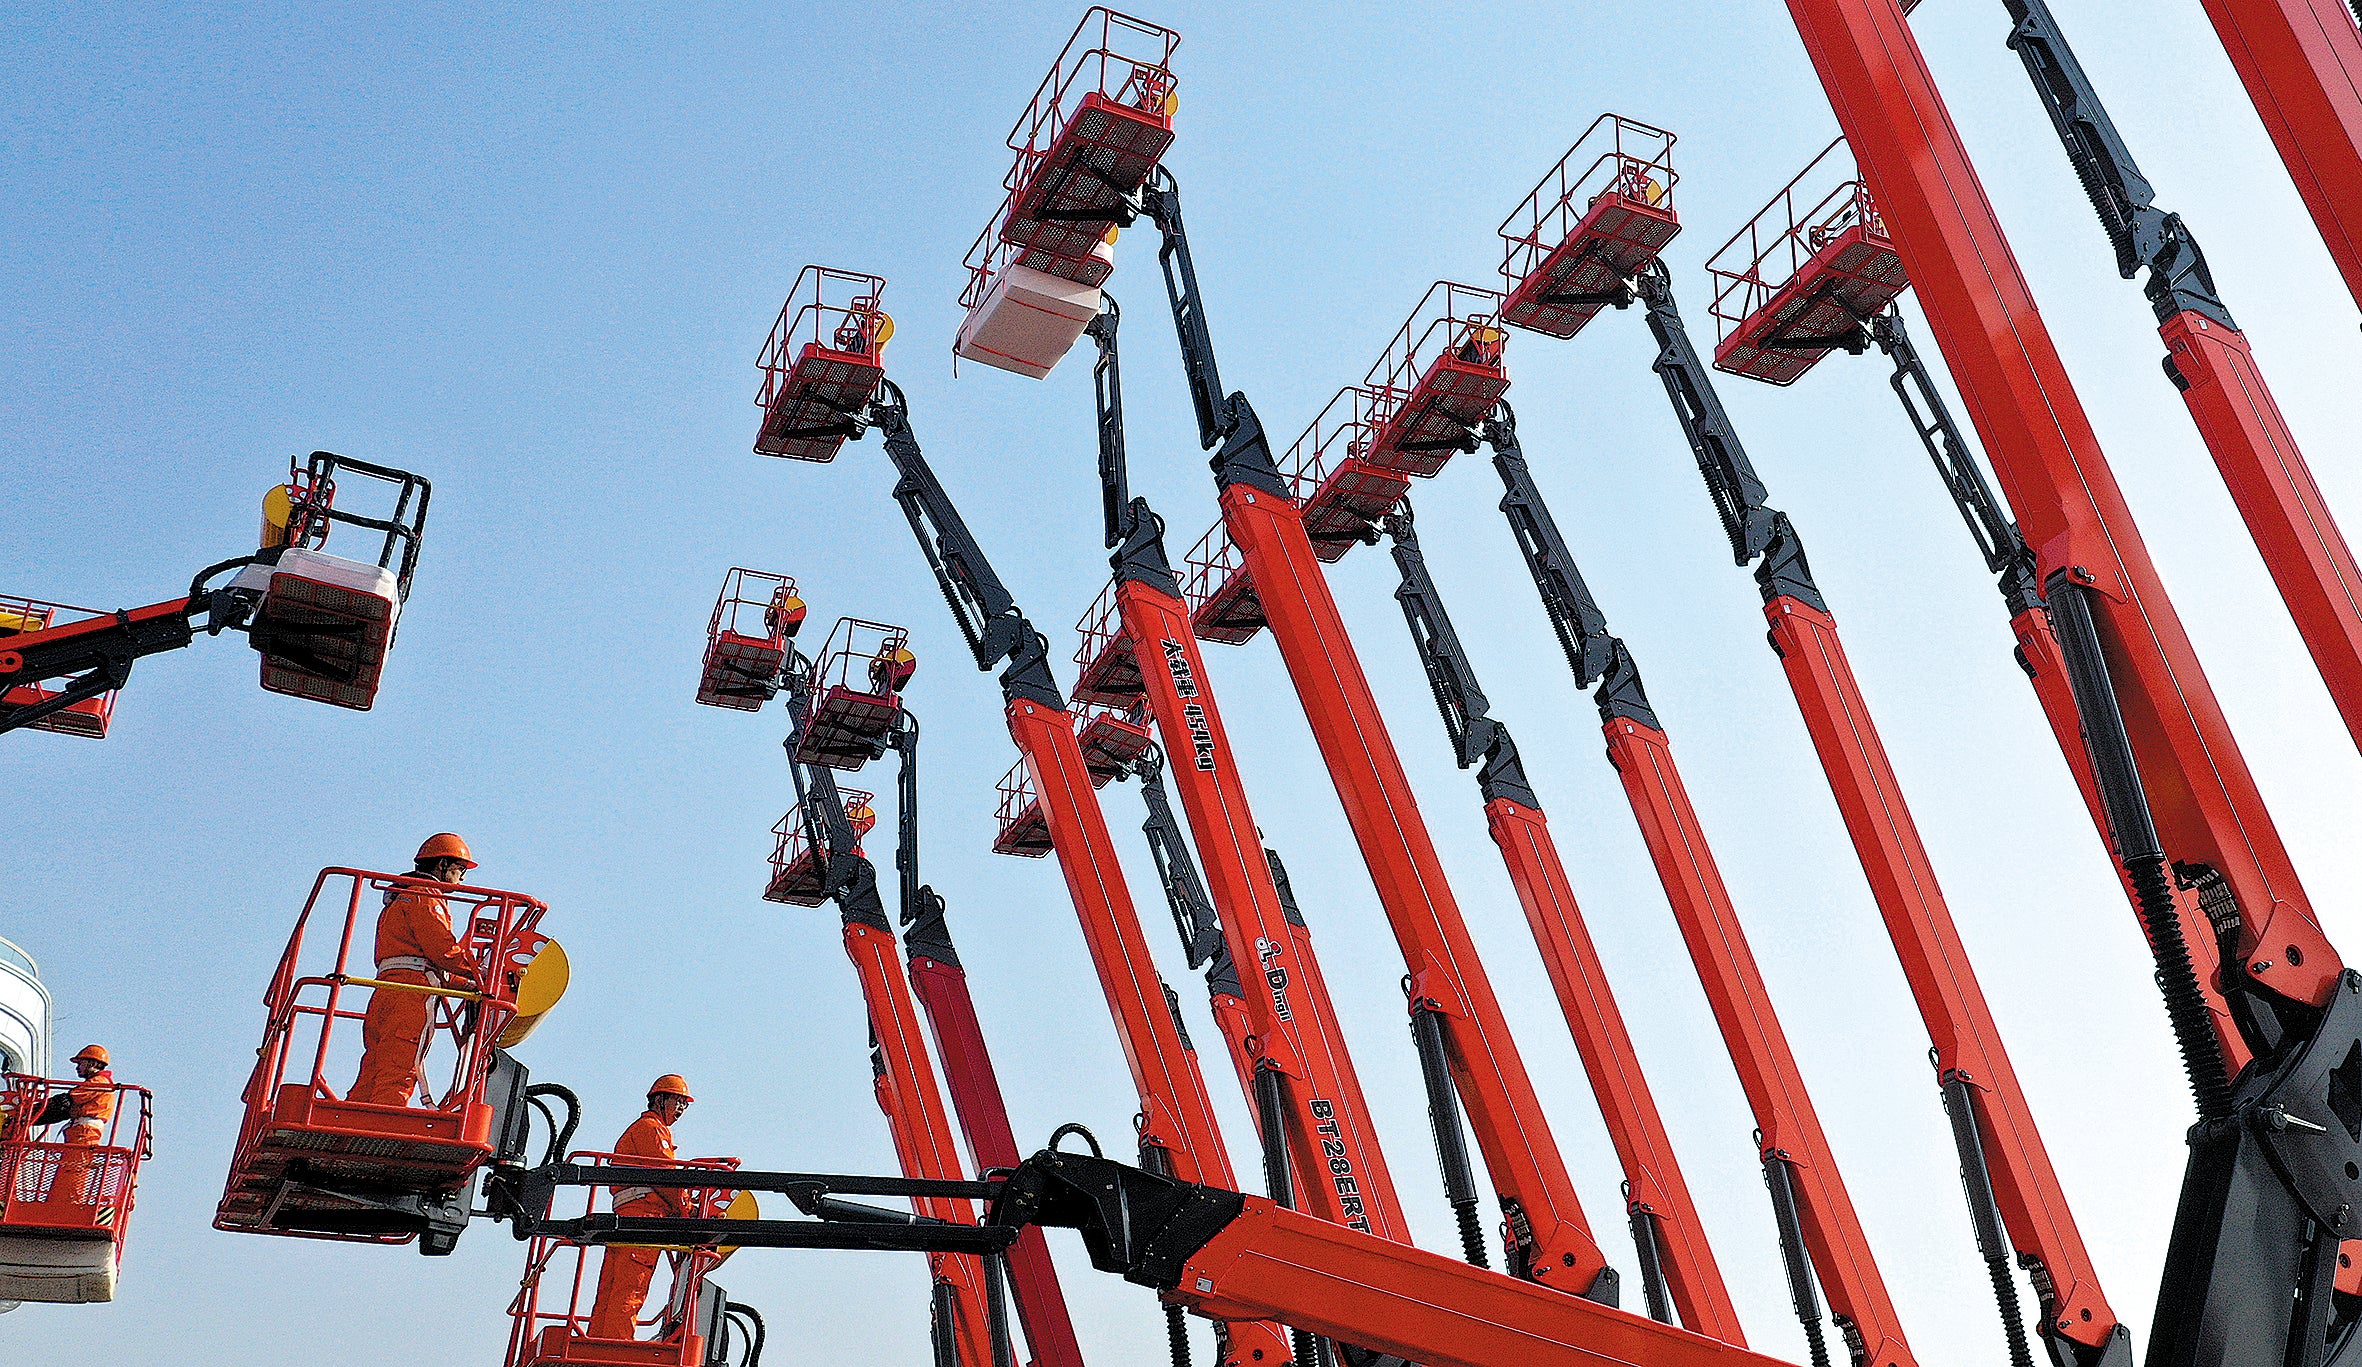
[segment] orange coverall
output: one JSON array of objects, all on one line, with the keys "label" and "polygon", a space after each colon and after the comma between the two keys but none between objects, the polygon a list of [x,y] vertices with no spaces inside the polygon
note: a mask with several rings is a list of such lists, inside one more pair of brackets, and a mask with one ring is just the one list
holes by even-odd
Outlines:
[{"label": "orange coverall", "polygon": [[[647,1295],[660,1249],[609,1247],[604,1250],[595,1299],[586,1332],[590,1337],[629,1340],[635,1337],[637,1320]],[[616,1142],[613,1152],[622,1157],[669,1161],[677,1156],[669,1126],[651,1109],[635,1120]],[[682,1215],[687,1192],[625,1187],[612,1191],[613,1208],[616,1215],[655,1218]]]},{"label": "orange coverall", "polygon": [[[377,924],[374,958],[377,978],[389,982],[441,987],[446,976],[472,978],[475,965],[456,940],[444,899],[414,889],[390,890]],[[395,1107],[410,1105],[424,1067],[425,1039],[436,998],[422,993],[380,990],[373,992],[363,1023],[364,1054],[348,1100]]]},{"label": "orange coverall", "polygon": [[114,1078],[110,1070],[102,1070],[76,1083],[64,1096],[66,1113],[63,1143],[67,1147],[60,1156],[57,1174],[49,1200],[69,1200],[79,1204],[95,1204],[103,1193],[86,1191],[93,1155],[91,1151],[103,1143],[109,1122],[114,1118],[117,1102]]}]

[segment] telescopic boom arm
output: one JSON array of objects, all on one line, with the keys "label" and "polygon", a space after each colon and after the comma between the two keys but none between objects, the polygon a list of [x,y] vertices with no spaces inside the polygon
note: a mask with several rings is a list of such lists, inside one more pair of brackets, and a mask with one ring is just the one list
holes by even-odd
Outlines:
[{"label": "telescopic boom arm", "polygon": [[[980,669],[998,668],[1011,733],[1033,776],[1045,821],[1141,1099],[1138,1129],[1143,1156],[1183,1180],[1237,1186],[1201,1072],[1156,971],[1062,694],[1050,672],[1046,638],[1030,623],[1000,580],[928,465],[910,428],[904,396],[889,380],[864,416],[883,432],[885,450],[899,473],[894,492]],[[1289,1355],[1286,1338],[1275,1325],[1250,1321],[1227,1325],[1229,1349],[1241,1363],[1277,1362]]]},{"label": "telescopic boom arm", "polygon": [[[1269,1200],[1150,1173],[1099,1156],[1051,1149],[1038,1154],[1002,1180],[951,1183],[742,1169],[729,1175],[738,1189],[781,1193],[810,1218],[733,1221],[600,1216],[553,1220],[547,1213],[559,1187],[626,1181],[663,1189],[693,1181],[675,1170],[553,1164],[498,1169],[488,1186],[488,1204],[525,1237],[547,1233],[591,1243],[696,1243],[759,1247],[986,1253],[1005,1247],[1023,1225],[1079,1230],[1093,1266],[1155,1290],[1164,1301],[1219,1318],[1272,1317],[1430,1367],[1779,1367],[1776,1359],[1279,1207]],[[848,1197],[966,1197],[990,1202],[990,1222],[980,1227],[935,1222]]]},{"label": "telescopic boom arm", "polygon": [[[945,899],[920,879],[919,860],[918,721],[906,705],[898,710],[889,741],[897,756],[898,838],[895,860],[900,894],[900,919],[910,985],[935,1035],[952,1104],[980,1174],[1016,1167],[1021,1156],[964,971],[947,924]],[[1034,1367],[1083,1367],[1069,1312],[1044,1240],[1036,1230],[1021,1234],[1006,1255],[1010,1284]]]},{"label": "telescopic boom arm", "polygon": [[2115,249],[2118,270],[2127,280],[2145,269],[2145,286],[2168,350],[2164,368],[2184,399],[2356,744],[2362,745],[2362,574],[2252,356],[2251,349],[2218,295],[2203,255],[2178,215],[2162,211],[2044,0],[2004,0],[2015,23],[2008,42],[2019,54]]},{"label": "telescopic boom arm", "polygon": [[[887,1119],[906,1177],[958,1181],[960,1160],[908,986],[897,965],[893,932],[886,916],[874,867],[862,852],[830,769],[794,762],[795,735],[786,746],[811,849],[824,853],[823,887],[843,915],[845,948],[857,971],[867,1008],[878,1101]],[[948,1343],[965,1367],[1014,1367],[996,1292],[978,1258],[936,1253],[932,1258],[941,1313],[935,1320],[939,1358]],[[784,666],[787,704],[796,732],[802,732],[811,712],[809,666],[791,650]],[[972,1204],[957,1198],[921,1198],[919,1210],[934,1218],[962,1224],[976,1223]]]},{"label": "telescopic boom arm", "polygon": [[[1310,951],[1308,930],[1287,921],[1180,585],[1165,550],[1162,521],[1145,498],[1126,496],[1117,310],[1105,299],[1088,331],[1097,346],[1096,381],[1100,474],[1106,499],[1116,634],[1088,630],[1085,639],[1106,641],[1085,671],[1097,677],[1096,700],[1145,708],[1153,717],[1193,836],[1232,962],[1249,966],[1242,981],[1252,1065],[1251,1090],[1267,1155],[1297,1175],[1304,1210],[1407,1243],[1410,1237],[1342,1030],[1330,1003],[1304,965]],[[1150,832],[1168,856],[1178,850],[1177,832]],[[1161,781],[1148,796],[1152,805],[1162,798]],[[1107,656],[1128,651],[1128,665]]]},{"label": "telescopic boom arm", "polygon": [[1203,446],[1210,449],[1226,530],[1239,549],[1410,971],[1413,1017],[1428,1011],[1443,1034],[1451,1075],[1503,1210],[1510,1269],[1563,1290],[1613,1303],[1615,1277],[1594,1239],[1536,1093],[1458,906],[1286,482],[1278,472],[1262,425],[1243,393],[1223,395],[1174,180],[1161,167],[1143,187],[1140,207],[1161,233],[1160,259]]},{"label": "telescopic boom arm", "polygon": [[1827,1295],[1856,1367],[1887,1367],[1914,1361],[1740,922],[1629,649],[1611,633],[1531,476],[1504,404],[1482,429],[1507,490],[1502,505],[1575,674],[1578,688],[1591,689],[1603,722],[1609,758],[1619,775],[1757,1121],[1759,1147],[1795,1309],[1818,1367],[1827,1364],[1816,1285]]},{"label": "telescopic boom arm", "polygon": [[[2362,1141],[2320,1120],[2350,1089],[2326,1080],[2362,1049],[2362,984],[2328,942],[2164,586],[1896,0],[1787,0],[1789,9],[2036,561],[2118,862],[2135,889],[2199,1113],[2149,1349],[2150,1367],[2311,1361],[2351,1340],[2352,1313],[2329,1289],[2348,1211],[2362,1208]],[[2224,949],[2218,987],[2254,1060],[2232,1076],[2176,914],[2176,887],[2197,892]],[[2209,0],[2212,14],[2303,9],[2302,0]],[[2303,1118],[2299,1129],[2273,1128],[2271,1114]]]},{"label": "telescopic boom arm", "polygon": [[1745,1343],[1741,1326],[1563,865],[1507,727],[1495,719],[1419,548],[1407,499],[1383,521],[1402,580],[1396,592],[1461,768],[1478,767],[1489,830],[1500,849],[1578,1047],[1626,1176],[1627,1211],[1639,1260],[1646,1303],[1653,1318],[1736,1344]]}]

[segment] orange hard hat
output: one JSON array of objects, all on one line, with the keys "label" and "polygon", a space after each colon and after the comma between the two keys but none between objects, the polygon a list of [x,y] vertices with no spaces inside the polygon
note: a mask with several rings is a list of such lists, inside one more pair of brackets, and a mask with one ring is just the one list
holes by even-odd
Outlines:
[{"label": "orange hard hat", "polygon": [[423,863],[431,860],[454,859],[471,869],[477,866],[465,841],[458,834],[443,832],[431,836],[419,847],[414,862]]},{"label": "orange hard hat", "polygon": [[71,1058],[73,1062],[94,1061],[103,1067],[110,1066],[111,1062],[108,1050],[104,1046],[97,1044],[89,1044]]},{"label": "orange hard hat", "polygon": [[649,1087],[648,1094],[651,1098],[660,1095],[668,1095],[675,1096],[686,1102],[694,1102],[694,1098],[690,1093],[685,1079],[680,1074],[667,1074],[657,1078]]}]

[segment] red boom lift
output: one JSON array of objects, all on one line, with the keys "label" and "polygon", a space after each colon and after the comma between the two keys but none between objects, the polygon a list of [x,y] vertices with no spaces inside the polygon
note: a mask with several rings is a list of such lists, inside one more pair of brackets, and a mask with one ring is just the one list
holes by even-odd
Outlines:
[{"label": "red boom lift", "polygon": [[[1287,1209],[1270,1200],[1129,1167],[1098,1155],[1061,1151],[1055,1142],[1081,1127],[1065,1126],[1045,1149],[1003,1178],[981,1182],[936,1182],[791,1172],[733,1172],[737,1189],[781,1192],[811,1220],[753,1220],[551,1217],[559,1188],[620,1180],[676,1190],[712,1180],[658,1168],[610,1169],[559,1163],[503,1167],[488,1197],[489,1214],[511,1222],[521,1235],[597,1241],[975,1253],[997,1252],[1028,1225],[1077,1228],[1094,1266],[1156,1290],[1166,1303],[1224,1319],[1279,1318],[1428,1367],[1775,1367],[1774,1358]],[[853,1199],[861,1196],[970,1198],[990,1203],[984,1226],[925,1221]]]},{"label": "red boom lift", "polygon": [[[1143,984],[1159,982],[1064,700],[1049,672],[1047,639],[1027,620],[992,570],[920,453],[900,388],[881,377],[862,408],[840,409],[848,437],[875,425],[899,476],[894,491],[981,670],[999,667],[1011,733],[1022,755],[1039,821],[1059,860],[1141,1096],[1140,1141],[1145,1155],[1181,1179],[1236,1185],[1194,1054],[1185,1048],[1168,1004],[1141,991]],[[1249,1320],[1228,1325],[1227,1352],[1239,1363],[1277,1363],[1288,1357],[1287,1340],[1275,1325]],[[854,337],[876,337],[876,323],[856,320],[848,326]]]},{"label": "red boom lift", "polygon": [[[1162,519],[1128,488],[1117,333],[1119,315],[1110,297],[1088,330],[1098,346],[1095,373],[1099,466],[1112,585],[1082,622],[1075,697],[1115,707],[1144,706],[1156,721],[1192,833],[1232,961],[1249,966],[1243,998],[1253,1058],[1249,1094],[1267,1150],[1276,1148],[1300,1180],[1302,1207],[1319,1216],[1401,1242],[1410,1238],[1339,1023],[1324,996],[1306,992],[1300,948],[1309,948],[1309,932],[1287,922],[1180,588],[1165,551]],[[1464,1212],[1463,1237],[1477,1231]]]},{"label": "red boom lift", "polygon": [[[1232,557],[1192,557],[1192,625],[1205,640],[1238,641],[1269,624],[1409,968],[1412,1011],[1431,1014],[1504,1213],[1504,1242],[1511,1270],[1567,1292],[1613,1302],[1616,1277],[1595,1242],[1491,984],[1482,966],[1328,586],[1289,481],[1276,466],[1262,424],[1243,393],[1223,393],[1173,176],[1160,166],[1144,183],[1135,203],[1161,236],[1160,259],[1203,447],[1217,450],[1213,465]],[[1489,293],[1445,284],[1432,292],[1373,372],[1369,388],[1381,391],[1378,434],[1364,457],[1377,468],[1416,473],[1441,459],[1428,429],[1495,395],[1500,335],[1488,319],[1464,311]]]},{"label": "red boom lift", "polygon": [[[2014,1362],[2030,1363],[2004,1245],[1992,1235],[1977,1189],[1990,1187],[2044,1302],[2043,1328],[2066,1360],[2130,1353],[2104,1297],[1838,636],[1788,516],[1773,508],[1680,317],[1662,260],[1634,249],[1625,256],[1634,274],[1593,296],[1620,307],[1638,297],[1659,350],[1655,365],[1740,565],[1753,564],[1775,648],[1935,1047],[1934,1060],[1967,1179],[1973,1222],[1994,1283]],[[1801,267],[1790,280],[1754,285],[1757,307],[1725,339],[1725,350],[1776,383],[1792,379],[1797,349],[1833,345],[1828,334],[1857,324],[1855,308],[1882,308],[1905,283],[1868,199],[1841,189],[1800,220],[1812,227],[1785,240]],[[1588,222],[1621,199],[1639,199],[1663,215],[1658,245],[1675,225],[1669,193],[1649,198],[1645,186],[1670,183],[1671,134],[1649,128],[1648,162],[1631,166],[1624,133],[1586,176],[1573,179],[1572,198],[1589,197]],[[1503,505],[1531,563],[1545,514],[1519,460],[1499,459],[1515,433],[1505,420],[1484,429],[1510,493]],[[1513,290],[1525,287],[1515,271],[1533,249],[1513,227],[1535,216],[1523,209],[1504,227],[1505,273]],[[1596,129],[1627,123],[1613,115]],[[1562,610],[1543,589],[1555,619]]]},{"label": "red boom lift", "polygon": [[[1487,422],[1483,431],[1507,490],[1502,505],[1580,689],[1593,689],[1608,748],[1758,1123],[1758,1141],[1794,1303],[1818,1367],[1825,1366],[1815,1282],[1827,1297],[1856,1367],[1912,1362],[1896,1316],[1739,922],[1736,910],[1688,796],[1663,728],[1646,697],[1632,653],[1608,628],[1531,477],[1506,409]],[[1978,1168],[1963,1171],[1980,1224],[1990,1217],[1978,1205]]]},{"label": "red boom lift", "polygon": [[[907,1177],[958,1176],[958,1158],[912,1010],[912,997],[924,1004],[941,1053],[952,1100],[980,1171],[1016,1165],[1018,1153],[997,1079],[947,926],[943,898],[919,882],[917,859],[917,723],[897,697],[881,747],[895,749],[899,762],[897,870],[909,976],[907,985],[891,971],[892,927],[887,923],[874,869],[859,844],[877,822],[870,793],[839,787],[825,766],[791,762],[800,801],[780,822],[766,899],[810,906],[834,897],[844,915],[847,952],[856,965],[873,1021],[872,1052],[879,1093]],[[795,730],[790,755],[801,754],[825,672],[790,643],[805,611],[791,578],[733,568],[726,580],[711,625],[698,701],[752,711],[787,689]],[[980,1367],[1007,1351],[996,1295],[987,1293],[1001,1273],[962,1258],[936,1260],[937,1349]],[[1070,1316],[1042,1239],[1021,1237],[1006,1255],[1007,1273],[1035,1367],[1081,1367]],[[974,1212],[962,1203],[927,1210],[933,1217],[974,1222]],[[908,633],[881,626],[879,636],[902,642]]]},{"label": "red boom lift", "polygon": [[[244,1099],[245,1115],[214,1226],[222,1230],[381,1243],[419,1241],[424,1254],[448,1254],[466,1225],[474,1176],[522,1131],[531,1096],[526,1069],[507,1051],[528,1035],[549,1003],[520,992],[529,965],[552,943],[538,928],[547,908],[524,894],[333,866],[320,873],[264,997],[268,1020]],[[420,993],[433,999],[422,1055],[430,1071],[425,1104],[391,1106],[349,1101],[330,1084],[331,1069],[351,1067],[366,1000],[356,991]],[[443,900],[482,990],[389,983],[366,974],[369,927],[380,905],[406,888]]]},{"label": "red boom lift", "polygon": [[2219,36],[2352,294],[2362,304],[2362,42],[2354,22],[2362,13],[2334,0],[2201,0]]},{"label": "red boom lift", "polygon": [[113,1300],[141,1165],[151,1152],[151,1093],[144,1087],[115,1083],[109,1117],[96,1143],[68,1143],[57,1130],[43,1138],[42,1119],[55,1101],[90,1084],[0,1072],[0,1301],[87,1303]]},{"label": "red boom lift", "polygon": [[1625,1194],[1646,1303],[1653,1318],[1742,1346],[1743,1331],[1625,1025],[1513,738],[1505,725],[1494,718],[1419,549],[1407,500],[1383,519],[1402,581],[1396,592],[1461,769],[1477,765],[1489,832],[1500,850],[1578,1048],[1626,1177]]},{"label": "red boom lift", "polygon": [[[2146,269],[2146,290],[2166,345],[2165,372],[2180,391],[2348,728],[2362,745],[2362,571],[2326,505],[2239,329],[2217,293],[2204,257],[2179,215],[2163,212],[2043,0],[2006,0],[2015,23],[2010,37],[2115,249],[2118,271],[2128,279]],[[1866,187],[1854,178],[1799,215],[1797,187],[1836,152],[1842,137],[1708,264],[1717,282],[1716,315],[1724,325],[1716,366],[1785,384],[1837,347],[1858,355],[1874,340],[1868,326],[1908,282]],[[1799,245],[1817,237],[1855,234],[1863,221],[1874,226],[1883,296],[1858,297],[1829,266],[1829,250],[1808,254]],[[1764,298],[1809,295],[1824,300],[1818,312],[1794,316]],[[1857,222],[1839,234],[1831,225],[1841,216]]]},{"label": "red boom lift", "polygon": [[[2347,972],[2322,931],[2146,550],[1896,0],[1791,0],[1788,5],[2034,555],[2119,864],[2136,890],[2199,1114],[2148,1356],[2151,1367],[2266,1361],[2319,1364],[2353,1350],[2357,1300],[2336,1289],[2349,1212],[2362,1204],[2362,1024],[2362,976]],[[2251,1061],[2232,1076],[2175,911],[2175,884],[2196,891],[2224,950],[2218,988]]]},{"label": "red boom lift", "polygon": [[[189,646],[200,628],[209,636],[240,629],[260,655],[262,688],[362,711],[372,706],[415,567],[432,488],[421,476],[318,450],[304,463],[291,462],[289,482],[267,495],[261,548],[199,571],[184,598],[107,613],[0,594],[0,733],[24,727],[100,739],[107,733],[115,700],[138,658]],[[393,508],[382,518],[335,506],[339,474],[383,481],[394,488]],[[374,563],[330,554],[321,548],[336,523],[384,534]]]}]

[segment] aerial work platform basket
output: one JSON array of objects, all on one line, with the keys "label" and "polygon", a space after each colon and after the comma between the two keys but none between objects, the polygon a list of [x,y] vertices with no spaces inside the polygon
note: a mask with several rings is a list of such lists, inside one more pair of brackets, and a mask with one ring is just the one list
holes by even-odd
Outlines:
[{"label": "aerial work platform basket", "polygon": [[997,784],[996,835],[992,844],[994,853],[1041,859],[1054,851],[1048,827],[1026,762],[1021,758]]},{"label": "aerial work platform basket", "polygon": [[1631,302],[1628,280],[1652,262],[1680,230],[1671,195],[1678,178],[1669,161],[1674,134],[1611,113],[1601,115],[1499,228],[1505,246],[1501,272],[1508,292],[1499,312],[1504,323],[1560,338],[1572,337],[1603,307]]},{"label": "aerial work platform basket", "polygon": [[1039,248],[1017,246],[1000,239],[995,230],[1007,213],[1007,201],[983,228],[964,261],[969,277],[959,301],[966,313],[954,340],[954,355],[1032,378],[1043,378],[1069,352],[1100,308],[1100,285],[1113,269],[1113,243],[1103,237],[1082,257],[1063,257]]},{"label": "aerial work platform basket", "polygon": [[[11,595],[0,595],[0,655],[6,655],[8,638],[113,615],[103,612]],[[105,737],[119,689],[77,701],[30,724],[33,729],[89,738]],[[0,690],[0,716],[15,709],[32,707],[57,696],[61,690],[38,684],[20,684]]]},{"label": "aerial work platform basket", "polygon": [[1244,559],[1221,522],[1217,521],[1185,557],[1184,596],[1190,609],[1192,628],[1200,639],[1223,644],[1244,644],[1267,624]]},{"label": "aerial work platform basket", "polygon": [[[522,1119],[525,1070],[504,1052],[524,1040],[564,986],[564,955],[538,928],[547,908],[523,894],[347,868],[320,872],[264,998],[268,1022],[244,1099],[245,1115],[214,1227],[225,1230],[395,1244],[427,1234],[429,1252],[445,1251],[464,1223],[470,1181]],[[481,990],[380,980],[371,949],[376,914],[400,892],[441,901]],[[383,992],[423,997],[429,1006],[418,1052],[423,1089],[404,1106],[351,1101],[339,1087],[358,1070],[368,1006]]]},{"label": "aerial work platform basket", "polygon": [[[648,1312],[634,1324],[631,1338],[593,1336],[592,1316],[598,1284],[592,1255],[599,1245],[543,1234],[530,1240],[520,1289],[511,1306],[512,1330],[504,1367],[726,1367],[731,1361],[727,1294],[708,1278],[731,1251],[717,1246],[662,1246],[673,1279],[670,1291],[661,1301],[651,1297]],[[753,1196],[720,1186],[666,1189],[680,1204],[680,1216],[691,1219],[754,1218]],[[673,1160],[599,1152],[575,1152],[567,1161],[593,1168],[615,1166],[713,1171],[720,1180],[739,1165],[736,1158]],[[612,1187],[585,1186],[580,1219],[612,1214]]]},{"label": "aerial work platform basket", "polygon": [[1305,530],[1318,559],[1335,563],[1358,544],[1374,544],[1377,524],[1409,491],[1405,476],[1372,464],[1366,455],[1374,428],[1368,418],[1377,401],[1370,391],[1351,386],[1338,392],[1281,460],[1303,517]]},{"label": "aerial work platform basket", "polygon": [[1502,297],[1497,291],[1440,280],[1430,288],[1366,376],[1366,419],[1372,433],[1362,456],[1373,466],[1402,476],[1429,477],[1439,472],[1455,452],[1473,448],[1471,434],[1509,387],[1502,359],[1504,335],[1498,321]]},{"label": "aerial work platform basket", "polygon": [[1092,785],[1096,789],[1130,774],[1142,755],[1154,744],[1153,731],[1136,710],[1087,705],[1078,705],[1074,712],[1076,735]]},{"label": "aerial work platform basket", "polygon": [[1143,697],[1144,685],[1136,655],[1122,628],[1117,599],[1118,581],[1110,580],[1076,624],[1080,641],[1073,660],[1079,669],[1070,695],[1076,702],[1128,710]]},{"label": "aerial work platform basket", "polygon": [[[430,483],[416,474],[318,450],[305,461],[291,461],[289,482],[266,499],[264,546],[227,588],[260,592],[260,604],[249,629],[249,640],[261,654],[262,688],[356,710],[371,708],[413,577],[431,495]],[[338,476],[358,476],[390,487],[390,504],[373,512],[337,506]],[[379,535],[374,560],[345,558],[322,550],[336,524]]]},{"label": "aerial work platform basket", "polygon": [[62,1126],[45,1130],[37,1123],[57,1098],[91,1089],[91,1083],[0,1073],[0,1302],[86,1303],[112,1301],[134,1201],[139,1167],[151,1151],[150,1092],[143,1087],[112,1083],[108,1117],[92,1142],[66,1142],[75,1131]]},{"label": "aerial work platform basket", "polygon": [[1125,199],[1138,191],[1171,142],[1176,82],[1169,65],[1180,36],[1169,29],[1097,5],[1088,10],[1009,134],[1008,145],[1016,157],[1005,183],[1011,194],[999,236],[1011,244],[1079,261],[1087,258],[1126,213]]},{"label": "aerial work platform basket", "polygon": [[1713,365],[1718,369],[1783,386],[1792,383],[1832,350],[1861,351],[1868,343],[1867,324],[1909,285],[1902,264],[1864,181],[1854,173],[1841,136],[1818,156],[1707,262],[1715,290],[1711,310],[1719,330]]},{"label": "aerial work platform basket", "polygon": [[[770,859],[771,873],[763,895],[765,901],[809,907],[819,905],[828,898],[823,852],[815,847],[808,833],[806,813],[801,807],[788,811],[772,829],[776,842]],[[857,843],[876,826],[873,793],[844,787],[838,791]]]},{"label": "aerial work platform basket", "polygon": [[904,628],[848,617],[839,620],[824,643],[811,672],[809,710],[795,737],[794,758],[800,762],[855,772],[883,753],[901,704],[901,691],[915,672],[916,662]]},{"label": "aerial work platform basket", "polygon": [[763,376],[757,400],[765,415],[753,448],[756,453],[816,462],[832,461],[847,438],[858,434],[861,417],[883,378],[881,353],[892,332],[892,322],[879,308],[885,281],[879,276],[810,265],[800,273],[757,360]]},{"label": "aerial work platform basket", "polygon": [[695,702],[700,704],[756,712],[776,694],[791,642],[808,613],[792,578],[736,567],[729,571],[711,617]]}]

